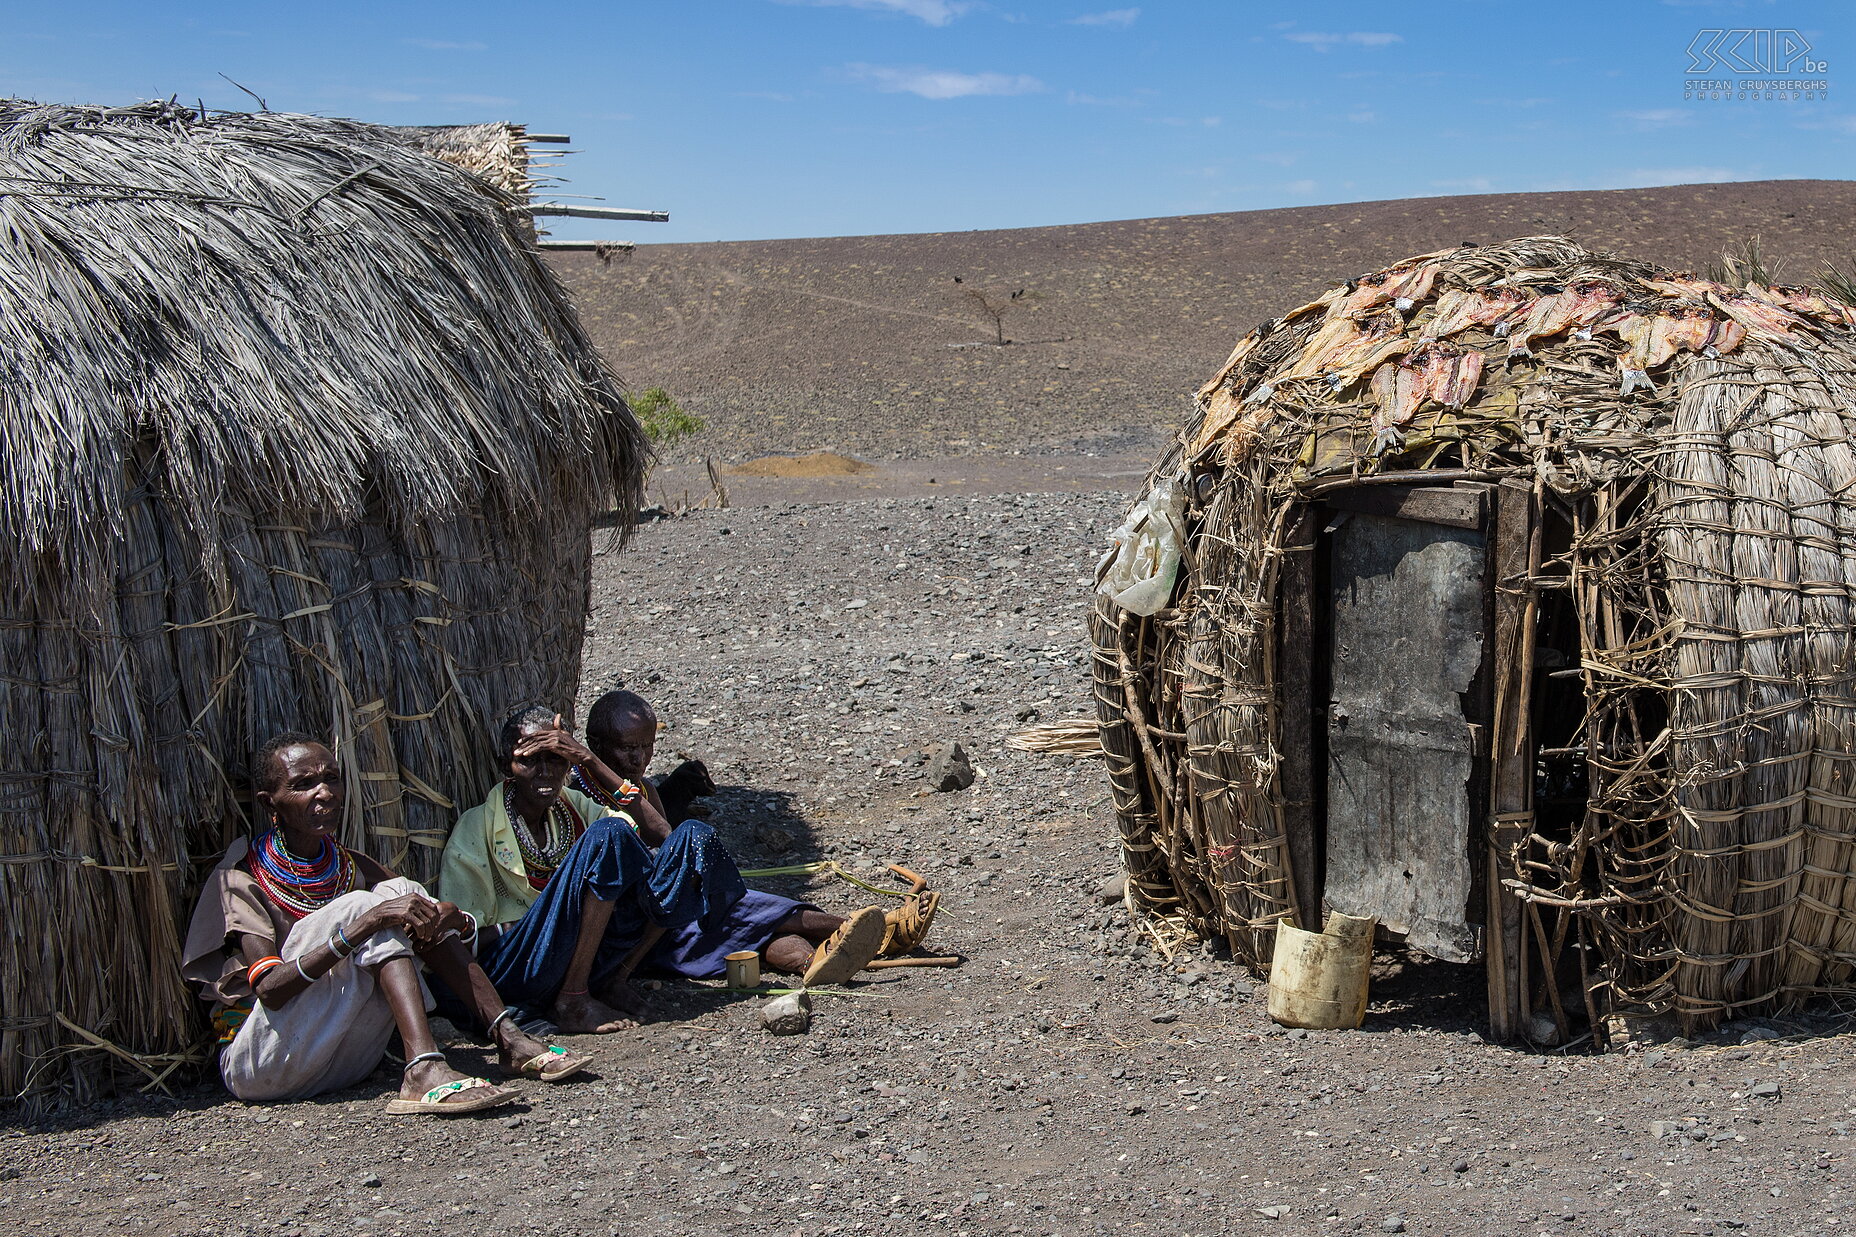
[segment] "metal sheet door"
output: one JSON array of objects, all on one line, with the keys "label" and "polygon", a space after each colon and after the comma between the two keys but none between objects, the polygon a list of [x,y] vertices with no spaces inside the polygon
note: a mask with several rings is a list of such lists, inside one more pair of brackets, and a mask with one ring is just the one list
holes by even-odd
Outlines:
[{"label": "metal sheet door", "polygon": [[1326,902],[1347,914],[1376,916],[1387,929],[1405,934],[1409,946],[1442,959],[1467,962],[1480,957],[1480,928],[1468,921],[1474,882],[1471,855],[1472,822],[1480,818],[1477,729],[1487,619],[1486,538],[1481,531],[1356,512],[1343,518],[1330,535],[1331,688],[1327,722]]}]

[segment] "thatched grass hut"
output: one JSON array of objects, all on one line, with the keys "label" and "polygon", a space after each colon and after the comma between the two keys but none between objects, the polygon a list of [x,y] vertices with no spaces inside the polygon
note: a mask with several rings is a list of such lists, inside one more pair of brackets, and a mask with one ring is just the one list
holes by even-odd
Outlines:
[{"label": "thatched grass hut", "polygon": [[1134,902],[1189,929],[1226,935],[1239,958],[1266,966],[1278,919],[1319,930],[1323,907],[1372,916],[1414,950],[1486,966],[1492,1029],[1502,1038],[1589,1021],[1599,1039],[1636,1019],[1663,1019],[1693,1029],[1856,987],[1856,445],[1856,310],[1807,288],[1730,287],[1600,255],[1553,237],[1429,254],[1355,280],[1256,329],[1198,395],[1198,412],[1150,478],[1179,487],[1180,567],[1150,615],[1103,600],[1094,621],[1097,699]]},{"label": "thatched grass hut", "polygon": [[334,737],[351,781],[345,840],[417,876],[430,876],[451,821],[490,781],[490,722],[513,701],[572,699],[587,607],[590,515],[638,507],[646,445],[615,384],[532,245],[521,200],[424,152],[418,134],[305,116],[202,114],[160,103],[119,109],[55,107],[0,101],[0,487],[0,907],[0,1093],[93,1086],[114,1066],[159,1076],[197,1044],[198,1015],[177,974],[177,937],[198,872],[244,823],[244,758],[269,732],[297,726]]}]

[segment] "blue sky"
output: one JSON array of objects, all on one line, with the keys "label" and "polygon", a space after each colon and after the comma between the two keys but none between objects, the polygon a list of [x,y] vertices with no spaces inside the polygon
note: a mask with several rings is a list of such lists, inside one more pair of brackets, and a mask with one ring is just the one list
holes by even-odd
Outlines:
[{"label": "blue sky", "polygon": [[[75,9],[15,3],[0,41],[0,93],[47,100],[117,103],[176,94],[221,108],[251,105],[221,72],[283,109],[410,125],[508,119],[575,137],[568,192],[672,212],[670,224],[557,223],[555,235],[651,242],[998,228],[1429,195],[1803,177],[1850,178],[1856,158],[1856,5],[1847,0],[1444,0],[1404,4],[954,0],[681,0],[602,4],[560,0],[528,18],[508,3],[132,4],[99,0]],[[1683,98],[1698,31],[1796,29],[1805,47],[1784,77],[1829,81],[1825,98],[1706,101]]]}]

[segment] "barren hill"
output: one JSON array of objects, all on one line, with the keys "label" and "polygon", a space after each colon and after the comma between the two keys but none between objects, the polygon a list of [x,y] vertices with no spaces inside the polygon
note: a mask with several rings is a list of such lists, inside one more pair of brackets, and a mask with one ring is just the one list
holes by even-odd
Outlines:
[{"label": "barren hill", "polygon": [[[1050,447],[1142,447],[1179,422],[1191,393],[1250,326],[1339,280],[1421,251],[1545,232],[1569,233],[1590,246],[1683,268],[1704,268],[1724,248],[1757,236],[1785,279],[1810,280],[1826,262],[1856,261],[1856,182],[1799,180],[1625,190],[1444,197],[996,231],[647,246],[606,263],[587,253],[556,258],[598,340],[622,376],[637,389],[660,384],[711,424],[698,449],[731,460],[767,453],[830,448],[875,458]],[[1004,313],[1008,347],[989,346],[993,328],[966,293],[975,289],[995,298],[1021,288],[1028,294]]]}]

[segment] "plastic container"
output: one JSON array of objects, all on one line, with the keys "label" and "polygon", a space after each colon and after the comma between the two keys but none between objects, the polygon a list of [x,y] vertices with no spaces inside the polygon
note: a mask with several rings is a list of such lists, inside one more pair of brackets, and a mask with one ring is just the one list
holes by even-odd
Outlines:
[{"label": "plastic container", "polygon": [[1357,1028],[1363,1021],[1369,989],[1375,919],[1349,916],[1332,912],[1322,933],[1312,933],[1279,920],[1271,967],[1267,1009],[1272,1020],[1282,1025],[1312,1029]]}]

